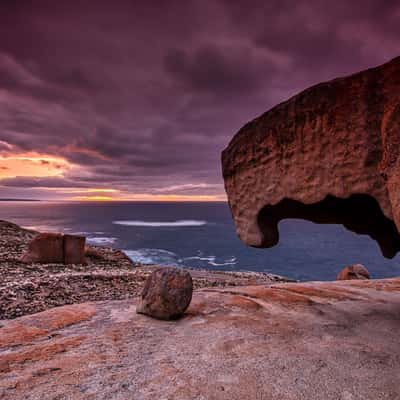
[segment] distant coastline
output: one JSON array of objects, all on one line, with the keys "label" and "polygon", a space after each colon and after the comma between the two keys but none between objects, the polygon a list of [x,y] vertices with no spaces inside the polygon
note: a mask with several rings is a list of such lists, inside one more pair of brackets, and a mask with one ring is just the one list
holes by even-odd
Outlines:
[{"label": "distant coastline", "polygon": [[12,198],[0,198],[0,201],[17,201],[21,202],[25,201],[34,202],[38,202],[42,200],[34,199],[28,199]]}]

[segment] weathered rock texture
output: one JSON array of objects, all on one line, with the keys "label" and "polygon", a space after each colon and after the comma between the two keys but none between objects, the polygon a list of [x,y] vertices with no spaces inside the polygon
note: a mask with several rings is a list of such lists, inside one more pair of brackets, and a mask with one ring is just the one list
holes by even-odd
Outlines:
[{"label": "weathered rock texture", "polygon": [[320,223],[341,223],[350,230],[363,234],[368,234],[378,242],[385,256],[392,257],[400,250],[400,133],[400,56],[384,65],[349,76],[313,86],[272,109],[244,126],[236,135],[222,154],[222,164],[226,190],[238,234],[243,241],[249,245],[259,247],[271,247],[279,241],[277,225],[280,220],[286,218],[301,218]]},{"label": "weathered rock texture", "polygon": [[26,263],[41,263],[46,264],[50,263],[73,264],[85,264],[85,246],[86,238],[82,236],[62,234],[60,233],[39,233],[31,239],[28,245],[28,249],[22,258],[22,261]]},{"label": "weathered rock texture", "polygon": [[192,299],[193,285],[191,276],[189,272],[179,268],[169,267],[162,267],[157,269],[148,277],[141,295],[141,301],[136,312],[148,315],[155,318],[166,320],[176,319],[182,316],[182,315],[188,307]]},{"label": "weathered rock texture", "polygon": [[337,280],[344,280],[365,279],[370,279],[370,275],[368,270],[361,264],[356,264],[348,266],[347,266],[342,269],[338,274],[337,276]]},{"label": "weathered rock texture", "polygon": [[173,322],[156,320],[136,313],[135,300],[113,301],[66,306],[10,321],[3,321],[0,330],[0,398],[10,400],[90,399],[103,400],[189,399],[232,400],[400,400],[399,372],[400,368],[399,334],[400,328],[400,278],[384,280],[343,281],[330,283],[316,282],[230,288],[202,289],[194,292],[192,303],[182,319]]}]

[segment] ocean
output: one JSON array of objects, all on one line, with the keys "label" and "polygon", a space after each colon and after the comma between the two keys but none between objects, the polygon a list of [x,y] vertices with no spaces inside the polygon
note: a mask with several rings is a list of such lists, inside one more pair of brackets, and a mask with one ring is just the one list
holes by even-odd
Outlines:
[{"label": "ocean", "polygon": [[124,250],[132,260],[144,263],[185,266],[196,268],[235,271],[247,270],[279,274],[300,280],[333,280],[340,269],[349,264],[362,263],[367,267],[374,278],[400,276],[400,255],[391,260],[383,258],[376,243],[367,236],[356,235],[339,225],[320,225],[301,220],[285,220],[280,223],[280,243],[271,249],[258,249],[247,247],[238,239],[227,203],[221,202],[164,202],[21,202],[4,201],[0,203],[0,218],[13,222],[25,227],[42,231],[58,231],[85,235],[89,243],[114,247]]}]

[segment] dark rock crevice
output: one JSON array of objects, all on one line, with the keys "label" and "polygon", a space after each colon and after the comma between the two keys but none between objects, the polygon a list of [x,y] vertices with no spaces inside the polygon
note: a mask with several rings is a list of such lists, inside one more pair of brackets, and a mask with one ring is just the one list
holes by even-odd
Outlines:
[{"label": "dark rock crevice", "polygon": [[284,219],[301,219],[320,224],[341,224],[347,229],[358,234],[368,235],[378,243],[383,255],[388,258],[393,258],[400,249],[400,235],[397,230],[395,223],[384,215],[378,203],[373,197],[366,194],[354,194],[349,197],[344,199],[329,195],[322,200],[318,202],[310,204],[305,204],[299,201],[285,198],[275,205],[267,205],[263,207],[258,216],[258,224],[263,236],[263,240],[260,247],[271,247],[275,245],[279,242],[279,238],[278,223]]}]

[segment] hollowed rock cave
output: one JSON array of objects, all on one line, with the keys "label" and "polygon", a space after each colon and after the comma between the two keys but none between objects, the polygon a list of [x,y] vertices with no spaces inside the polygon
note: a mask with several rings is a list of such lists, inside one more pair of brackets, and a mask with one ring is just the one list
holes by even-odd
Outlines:
[{"label": "hollowed rock cave", "polygon": [[393,221],[385,216],[376,200],[371,196],[363,194],[353,194],[349,198],[343,199],[328,195],[321,201],[311,204],[305,204],[299,201],[285,198],[276,205],[268,205],[262,208],[258,216],[258,224],[263,236],[261,247],[270,247],[276,245],[279,241],[279,234],[278,225],[281,220],[286,219],[301,219],[320,224],[341,224],[349,230],[358,234],[368,235],[377,242],[384,256],[388,258],[393,258],[400,249],[400,235]]}]

